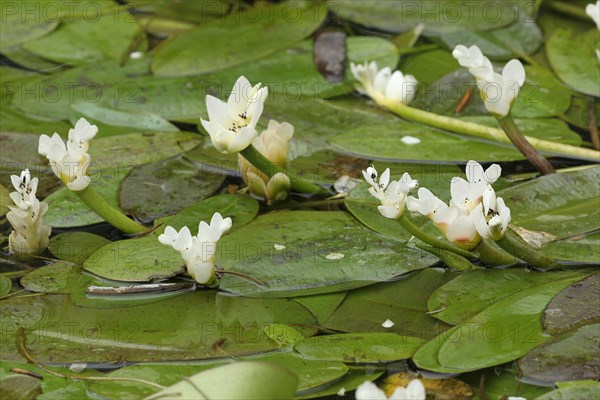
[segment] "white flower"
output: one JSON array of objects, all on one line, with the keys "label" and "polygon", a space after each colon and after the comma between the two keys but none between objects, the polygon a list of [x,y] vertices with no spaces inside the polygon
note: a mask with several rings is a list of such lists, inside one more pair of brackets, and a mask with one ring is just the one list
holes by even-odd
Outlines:
[{"label": "white flower", "polygon": [[482,79],[491,80],[493,73],[493,67],[489,59],[485,57],[479,48],[475,45],[468,48],[463,45],[457,45],[452,53],[453,57],[458,61],[461,66],[469,68],[469,70],[478,80]]},{"label": "white flower", "polygon": [[215,212],[209,224],[203,221],[199,222],[198,234],[193,237],[187,225],[178,232],[171,226],[167,226],[163,234],[157,238],[163,244],[170,245],[176,250],[180,252],[185,263],[189,274],[200,284],[211,284],[215,277],[215,271],[214,258],[216,251],[216,244],[224,233],[230,229],[232,224],[231,218],[223,218],[220,213]]},{"label": "white flower", "polygon": [[226,103],[210,95],[206,95],[206,104],[209,120],[201,119],[201,123],[210,136],[212,142],[217,150],[223,153],[237,153],[249,146],[258,133],[255,128],[263,110],[264,103],[268,95],[268,88],[262,88],[260,83],[254,86],[242,75],[236,82]]},{"label": "white flower", "polygon": [[384,328],[390,328],[394,326],[395,324],[394,322],[389,319],[387,319],[380,325]]},{"label": "white flower", "polygon": [[[288,176],[283,173],[277,173],[270,177],[250,164],[244,157],[238,154],[238,161],[241,173],[245,183],[247,184],[250,194],[262,200],[264,200],[270,205],[275,202],[283,200],[287,198],[291,189],[291,182]],[[256,149],[270,161],[283,168],[287,168],[288,160],[289,141],[293,138],[294,129],[292,125],[286,122],[280,124],[274,120],[270,120],[267,129],[262,132],[260,136],[255,138],[252,143]]]},{"label": "white flower", "polygon": [[40,254],[47,248],[51,231],[51,227],[43,224],[43,216],[46,212],[48,208],[47,204],[39,201],[36,197],[36,193],[38,182],[37,178],[31,179],[29,169],[21,172],[20,176],[12,175],[11,180],[16,191],[9,194],[16,207],[8,206],[10,210],[6,215],[8,220],[14,229],[9,236],[9,250],[21,254]]},{"label": "white flower", "polygon": [[517,58],[509,61],[503,69],[502,74],[494,72],[491,81],[478,80],[478,86],[486,108],[492,114],[503,117],[509,114],[513,104],[519,93],[520,89],[525,81],[525,70],[521,62]]},{"label": "white flower", "polygon": [[366,63],[357,65],[351,62],[351,71],[360,84],[355,87],[362,94],[366,94],[378,103],[383,104],[387,101],[409,104],[414,98],[416,93],[417,81],[412,75],[405,75],[400,71],[397,70],[392,73],[391,69],[387,66],[379,71],[376,62]]},{"label": "white flower", "polygon": [[406,388],[399,387],[395,389],[392,395],[388,398],[385,393],[370,381],[366,381],[358,387],[355,394],[356,400],[425,400],[426,396],[425,388],[419,379],[415,379],[410,381]]},{"label": "white flower", "polygon": [[454,177],[451,182],[451,194],[452,198],[451,205],[457,207],[466,214],[470,213],[481,201],[483,193],[489,184],[493,184],[501,175],[501,168],[498,164],[494,164],[484,171],[483,167],[476,161],[470,160],[466,166],[466,171],[467,181],[459,177]]},{"label": "white flower", "polygon": [[598,0],[595,4],[591,3],[586,6],[586,12],[593,20],[597,26],[598,30],[600,30],[600,0]]},{"label": "white flower", "polygon": [[11,181],[16,191],[9,194],[9,196],[15,205],[24,210],[27,210],[35,202],[38,183],[38,178],[31,179],[29,170],[27,169],[21,172],[20,176],[15,175],[11,175]]},{"label": "white flower", "polygon": [[518,96],[521,87],[524,83],[525,79],[525,71],[523,66],[519,60],[515,59],[509,61],[503,69],[502,74],[494,72],[492,65],[489,59],[483,55],[480,49],[476,46],[467,47],[463,45],[457,45],[453,51],[453,55],[458,61],[461,66],[468,67],[470,72],[475,76],[483,100],[486,108],[489,112],[500,117],[503,117],[509,114],[513,103]]},{"label": "white flower", "polygon": [[418,186],[418,182],[412,179],[408,173],[404,173],[402,177],[399,181],[390,181],[390,171],[388,167],[379,178],[375,167],[369,167],[366,171],[362,171],[364,178],[371,186],[369,189],[370,194],[377,198],[382,204],[377,208],[384,217],[392,219],[398,219],[402,217],[407,196],[410,190]]},{"label": "white flower", "polygon": [[58,133],[54,133],[52,137],[45,135],[40,135],[38,152],[49,160],[51,168],[57,177],[59,177],[68,188],[73,191],[80,191],[86,188],[89,184],[91,180],[86,174],[91,158],[87,151],[89,147],[89,142],[96,134],[98,129],[95,125],[91,125],[86,119],[80,118],[77,122],[74,128],[69,130],[67,143],[65,144]]},{"label": "white flower", "polygon": [[497,198],[495,192],[489,184],[483,195],[483,201],[472,211],[471,216],[474,222],[478,232],[481,237],[496,240],[501,239],[504,235],[511,218],[510,210],[505,204],[503,198]]},{"label": "white flower", "polygon": [[466,212],[455,206],[449,206],[434,195],[426,188],[420,188],[418,192],[419,197],[418,199],[411,196],[407,199],[407,206],[410,211],[419,213],[429,218],[440,231],[445,235],[448,240],[465,249],[472,249],[481,241],[474,223],[468,216]]}]

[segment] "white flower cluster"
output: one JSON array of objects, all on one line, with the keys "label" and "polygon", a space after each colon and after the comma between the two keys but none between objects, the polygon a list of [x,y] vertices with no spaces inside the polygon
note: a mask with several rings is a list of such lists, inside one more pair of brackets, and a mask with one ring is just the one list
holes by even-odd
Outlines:
[{"label": "white flower cluster", "polygon": [[371,195],[378,199],[382,204],[377,208],[384,217],[392,219],[397,219],[403,216],[407,196],[410,191],[418,186],[418,182],[412,179],[408,173],[404,173],[400,180],[390,182],[390,171],[388,167],[379,177],[375,168],[371,165],[366,171],[362,171],[364,178],[371,186],[368,190]]},{"label": "white flower cluster", "polygon": [[422,382],[418,379],[412,379],[405,388],[401,387],[396,388],[390,397],[387,397],[387,395],[373,383],[369,381],[366,381],[359,386],[356,391],[355,396],[357,400],[426,400],[426,391]]},{"label": "white flower cluster", "polygon": [[51,231],[51,227],[43,224],[43,216],[46,212],[48,208],[47,204],[39,201],[36,197],[36,193],[38,185],[38,178],[31,179],[29,170],[25,169],[19,176],[15,175],[11,175],[11,182],[16,190],[9,195],[15,206],[9,206],[10,211],[7,213],[6,217],[14,229],[9,236],[9,250],[16,253],[23,254],[40,254],[47,248]]},{"label": "white flower cluster", "polygon": [[352,73],[359,83],[356,86],[356,90],[360,93],[370,97],[379,104],[385,106],[386,102],[409,104],[415,97],[418,82],[414,76],[410,75],[404,75],[400,70],[393,71],[388,67],[379,70],[376,62],[373,61],[369,63],[357,64],[351,63],[351,69]]},{"label": "white flower cluster", "polygon": [[447,239],[463,249],[472,249],[478,245],[482,237],[497,240],[502,238],[510,221],[510,210],[506,206],[502,198],[497,198],[491,185],[501,176],[501,167],[495,163],[485,170],[480,164],[472,160],[467,163],[466,170],[467,180],[459,177],[454,177],[450,184],[451,199],[448,205],[426,188],[420,188],[418,192],[418,198],[409,196],[406,203],[409,210],[428,217],[439,230],[445,235]]},{"label": "white flower cluster", "polygon": [[68,188],[73,191],[80,191],[85,189],[89,184],[91,180],[86,174],[91,161],[91,157],[87,152],[89,148],[89,141],[94,138],[98,131],[97,125],[92,125],[84,118],[80,118],[77,122],[74,128],[69,130],[67,143],[65,144],[58,133],[54,133],[52,137],[42,134],[39,140],[38,152],[49,160],[51,168],[57,177],[59,177]]},{"label": "white flower cluster", "polygon": [[216,211],[211,219],[210,225],[203,221],[199,222],[198,233],[196,236],[192,236],[189,228],[185,225],[179,232],[171,226],[167,226],[163,234],[157,238],[163,244],[169,245],[180,252],[186,266],[189,275],[193,277],[199,284],[211,284],[215,278],[215,267],[214,262],[216,251],[216,245],[223,233],[227,232],[231,228],[232,224],[231,218],[223,218],[221,214]]},{"label": "white flower cluster", "polygon": [[508,115],[516,98],[517,98],[520,90],[525,81],[525,70],[521,62],[516,59],[510,60],[503,69],[502,74],[495,72],[490,61],[481,51],[478,46],[472,46],[468,48],[463,45],[457,45],[453,51],[452,54],[458,61],[461,66],[469,68],[472,75],[476,78],[478,87],[487,110],[496,116],[503,117]]},{"label": "white flower cluster", "polygon": [[[286,199],[291,189],[291,183],[289,178],[286,174],[279,172],[270,177],[255,167],[245,159],[242,155],[238,154],[238,161],[241,173],[251,195],[261,200],[266,201],[268,205]],[[283,168],[287,168],[288,163],[289,143],[293,136],[294,130],[293,126],[286,122],[280,124],[276,120],[271,120],[268,125],[267,129],[254,139],[252,143],[256,149],[270,161]]]},{"label": "white flower cluster", "polygon": [[[294,130],[292,125],[285,122],[281,124],[274,120],[270,121],[267,128],[259,136],[256,127],[264,108],[264,103],[268,96],[268,89],[260,84],[253,85],[242,75],[235,83],[227,102],[222,101],[211,95],[206,95],[206,104],[209,120],[201,119],[201,124],[208,133],[215,148],[222,153],[239,153],[252,144],[265,158],[282,168],[287,168],[289,143],[293,136]],[[270,204],[286,199],[292,187],[289,177],[283,173],[277,173],[270,177],[251,164],[243,156],[238,155],[239,165],[242,176],[248,187],[250,194]]]}]

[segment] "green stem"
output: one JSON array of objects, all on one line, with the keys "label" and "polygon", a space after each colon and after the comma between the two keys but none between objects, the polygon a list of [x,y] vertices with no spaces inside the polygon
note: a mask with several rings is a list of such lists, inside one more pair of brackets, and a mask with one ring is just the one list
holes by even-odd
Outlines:
[{"label": "green stem", "polygon": [[508,266],[513,265],[519,263],[519,259],[507,252],[501,248],[494,247],[482,239],[478,246],[477,246],[475,250],[482,261],[489,265],[496,266]]},{"label": "green stem", "polygon": [[112,206],[90,186],[81,191],[74,191],[84,203],[106,221],[123,232],[128,234],[141,233],[147,231],[147,228],[140,224],[130,219],[119,210]]},{"label": "green stem", "polygon": [[468,259],[472,259],[474,258],[473,254],[468,251],[462,249],[448,242],[445,242],[436,238],[431,237],[414,224],[405,214],[398,220],[402,227],[414,236],[429,245],[437,249],[450,251],[464,257]]},{"label": "green stem", "polygon": [[501,118],[496,116],[498,122],[508,137],[515,146],[536,168],[542,175],[545,175],[555,173],[553,166],[542,156],[537,151],[527,140],[516,125],[510,114]]},{"label": "green stem", "polygon": [[565,266],[561,265],[553,258],[545,256],[540,253],[532,246],[523,240],[520,240],[512,235],[517,235],[511,231],[507,231],[502,239],[495,241],[499,246],[508,252],[525,261],[530,265],[537,268],[546,269],[564,268]]},{"label": "green stem", "polygon": [[285,169],[275,164],[262,155],[252,144],[240,152],[243,157],[254,166],[267,175],[271,177],[278,173],[284,173],[289,177],[292,189],[297,192],[304,193],[330,195],[331,193],[326,189],[312,182],[290,173]]},{"label": "green stem", "polygon": [[581,19],[581,20],[590,21],[590,17],[586,14],[584,9],[576,5],[570,4],[566,2],[554,0],[546,1],[542,4],[554,10],[573,17]]},{"label": "green stem", "polygon": [[459,271],[469,270],[477,267],[464,257],[457,254],[449,251],[443,250],[424,244],[416,243],[416,246],[421,249],[429,252],[435,255],[442,260],[442,262],[448,266],[452,269]]},{"label": "green stem", "polygon": [[[381,105],[400,117],[427,125],[433,127],[466,135],[506,143],[512,143],[506,135],[502,129],[494,128],[441,115],[410,107],[402,103],[389,101],[379,105]],[[554,154],[566,157],[596,162],[600,162],[600,152],[594,150],[563,144],[553,142],[531,137],[525,136],[528,142],[535,148],[550,154]]]}]

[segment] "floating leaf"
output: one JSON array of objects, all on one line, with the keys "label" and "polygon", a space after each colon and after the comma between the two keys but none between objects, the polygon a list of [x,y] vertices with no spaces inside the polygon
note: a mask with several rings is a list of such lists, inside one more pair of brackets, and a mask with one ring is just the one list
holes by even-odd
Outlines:
[{"label": "floating leaf", "polygon": [[320,326],[322,326],[328,318],[332,315],[342,302],[346,296],[346,292],[341,292],[337,293],[331,293],[309,296],[305,296],[293,298],[293,300],[301,304],[309,310],[316,318]]},{"label": "floating leaf", "polygon": [[537,399],[539,396],[552,390],[551,388],[531,385],[521,381],[514,371],[507,368],[501,368],[497,367],[480,371],[476,371],[465,374],[461,374],[460,379],[471,384],[474,390],[475,395],[472,400],[501,399],[511,396],[517,396],[529,399]]},{"label": "floating leaf", "polygon": [[595,52],[598,42],[598,30],[594,28],[582,34],[579,34],[574,37],[570,30],[562,29],[557,29],[547,41],[546,46],[546,53],[551,64],[559,78],[572,88],[582,93],[598,97],[600,97],[600,77],[598,73],[598,61]]},{"label": "floating leaf", "polygon": [[287,345],[296,343],[304,338],[300,332],[291,326],[279,324],[270,324],[263,329],[264,333],[281,347],[285,347]]},{"label": "floating leaf", "polygon": [[597,230],[599,228],[600,212],[598,205],[600,198],[600,187],[597,183],[600,178],[600,167],[595,166],[570,172],[548,175],[501,191],[497,194],[504,198],[511,211],[513,224],[526,229],[551,233],[560,239]]},{"label": "floating leaf", "polygon": [[109,240],[101,236],[87,232],[67,232],[51,237],[48,249],[54,256],[60,259],[78,264],[83,263],[87,258],[101,247],[111,242]]},{"label": "floating leaf", "polygon": [[26,348],[39,362],[70,363],[78,362],[97,363],[125,360],[129,362],[206,359],[254,354],[275,350],[279,347],[263,333],[262,327],[275,323],[295,326],[306,336],[313,335],[316,331],[314,319],[306,309],[296,303],[285,300],[252,299],[218,295],[216,291],[205,290],[188,293],[157,302],[130,307],[104,309],[72,306],[66,295],[48,295],[5,299],[0,314],[0,320],[6,328],[5,333],[1,339],[3,358],[10,360],[22,360],[17,349],[14,334],[19,326],[25,327],[27,337]]},{"label": "floating leaf", "polygon": [[112,242],[100,248],[87,259],[83,265],[84,269],[101,277],[113,280],[132,282],[143,282],[171,277],[186,270],[180,254],[170,246],[162,245],[154,234],[149,236],[133,239]]},{"label": "floating leaf", "polygon": [[10,375],[0,380],[0,396],[5,399],[24,400],[35,400],[42,392],[40,379],[30,376],[13,374],[15,375]]},{"label": "floating leaf", "polygon": [[383,373],[383,371],[368,367],[364,369],[354,367],[339,381],[320,390],[312,391],[305,394],[298,395],[294,398],[302,399],[323,398],[321,397],[339,395],[340,391],[347,393],[357,388],[358,386],[366,381],[373,381],[380,377]]},{"label": "floating leaf", "polygon": [[347,334],[337,334],[308,338],[295,345],[295,350],[308,357],[322,360],[358,363],[378,362],[388,362],[410,358],[423,342],[420,338],[399,335],[394,333],[349,333]]},{"label": "floating leaf", "polygon": [[[375,285],[351,291],[339,307],[327,320],[324,325],[326,329],[348,332],[392,332],[406,336],[414,336],[429,339],[447,330],[449,326],[437,320],[427,313],[427,298],[439,286],[453,278],[456,274],[449,271],[444,271],[437,269],[426,269],[417,272],[400,281]],[[389,319],[395,324],[389,328],[383,328],[382,323]]]},{"label": "floating leaf", "polygon": [[14,204],[13,203],[9,196],[9,190],[7,189],[2,185],[0,185],[0,216],[3,217],[9,210],[8,205],[12,206]]},{"label": "floating leaf", "polygon": [[298,377],[287,369],[272,364],[259,362],[239,362],[198,373],[157,393],[145,399],[170,399],[183,398],[206,399],[238,399],[242,400],[257,399],[271,400],[290,398],[295,394],[298,384]]},{"label": "floating leaf", "polygon": [[25,12],[28,2],[22,0],[4,4],[1,17],[3,25],[2,34],[0,41],[0,49],[4,50],[5,48],[19,44],[48,34],[58,26],[60,15],[56,14],[52,15],[42,12],[41,4],[34,3],[33,12]]},{"label": "floating leaf", "polygon": [[[382,238],[361,225],[348,214],[343,212],[284,211],[264,215],[220,240],[217,250],[217,264],[222,268],[246,274],[265,283],[266,287],[258,286],[238,277],[226,276],[221,280],[220,288],[238,294],[257,296],[282,297],[294,295],[308,295],[341,291],[389,279],[431,265],[434,261],[432,257],[407,247],[405,243]],[[321,221],[318,225],[313,224],[315,220]]]},{"label": "floating leaf", "polygon": [[598,350],[600,343],[600,324],[583,325],[574,330],[562,334],[534,349],[519,360],[517,364],[521,373],[525,379],[531,379],[541,383],[552,384],[556,382],[590,379],[595,380],[600,374],[600,366],[597,361],[600,354]]},{"label": "floating leaf", "polygon": [[600,395],[600,383],[592,381],[586,381],[582,382],[574,382],[538,397],[536,400],[555,400],[578,399],[597,399]]},{"label": "floating leaf", "polygon": [[178,230],[178,231],[185,226],[195,229],[200,221],[210,221],[214,213],[218,212],[225,218],[230,217],[232,220],[232,227],[230,232],[247,224],[255,218],[259,210],[259,202],[250,196],[239,195],[221,194],[203,200],[187,207],[181,210],[173,216],[160,219],[155,221],[155,225],[160,223],[164,224],[154,231],[158,234],[162,233],[167,226],[171,226]]},{"label": "floating leaf", "polygon": [[104,59],[113,59],[119,62],[130,49],[135,38],[141,34],[141,30],[135,19],[124,9],[119,12],[111,13],[94,19],[86,18],[62,24],[56,31],[39,39],[27,42],[23,46],[26,50],[45,58],[60,63],[65,63],[74,65],[97,62]]},{"label": "floating leaf", "polygon": [[[365,1],[355,0],[336,0],[331,9],[344,18],[365,26],[393,32],[403,32],[420,23],[425,24],[424,34],[434,36],[465,30],[488,30],[508,25],[514,21],[515,11],[510,9],[509,5],[504,3],[494,3],[492,8],[490,4],[494,1],[484,0],[468,4],[458,1],[451,1],[429,5],[426,0],[411,2],[404,1],[391,3],[385,0],[369,0]],[[491,7],[495,13],[493,18],[488,15],[485,10]]]},{"label": "floating leaf", "polygon": [[554,257],[559,259],[594,263],[600,258],[600,232],[581,235],[579,235],[546,244],[540,250],[541,253],[548,256]]},{"label": "floating leaf", "polygon": [[553,335],[555,335],[591,322],[598,322],[600,319],[600,311],[597,306],[598,294],[600,287],[600,274],[596,273],[584,278],[568,287],[559,293],[552,300],[547,306],[543,316],[542,321],[545,331]]},{"label": "floating leaf", "polygon": [[471,371],[501,364],[514,360],[524,355],[535,347],[549,340],[549,336],[543,333],[540,316],[545,306],[555,294],[576,280],[571,278],[542,285],[520,291],[497,302],[453,328],[426,343],[415,353],[413,360],[419,367],[433,371],[454,373]]},{"label": "floating leaf", "polygon": [[80,274],[80,270],[78,266],[62,262],[58,262],[53,264],[36,269],[30,272],[20,280],[20,284],[28,291],[44,293],[69,293],[73,284],[79,279]]},{"label": "floating leaf", "polygon": [[0,276],[0,297],[3,297],[9,293],[12,287],[12,280],[4,276]]},{"label": "floating leaf", "polygon": [[449,49],[454,49],[456,45],[463,44],[467,44],[468,46],[477,45],[486,56],[492,59],[508,59],[525,55],[531,54],[542,44],[543,40],[542,32],[537,24],[527,16],[524,17],[528,20],[518,22],[499,29],[487,31],[479,31],[467,30],[440,35],[440,40],[444,42]]},{"label": "floating leaf", "polygon": [[122,111],[104,107],[96,103],[91,103],[79,102],[71,105],[71,110],[70,121],[74,125],[80,117],[84,117],[91,123],[97,125],[99,129],[97,137],[102,137],[134,132],[143,132],[147,131],[156,132],[175,132],[180,130],[161,116],[148,112],[142,111],[138,112],[134,111]]},{"label": "floating leaf", "polygon": [[[330,140],[333,145],[337,146],[340,150],[372,159],[384,159],[402,161],[414,161],[429,160],[461,162],[476,159],[482,162],[487,161],[509,161],[523,159],[521,155],[512,146],[484,141],[475,141],[468,138],[438,131],[417,123],[403,122],[398,120],[393,123],[357,127],[353,129],[349,129]],[[401,140],[406,136],[415,137],[421,141],[416,144],[407,144]]]},{"label": "floating leaf", "polygon": [[225,176],[219,171],[211,171],[188,161],[180,156],[147,164],[135,168],[126,176],[121,185],[119,193],[119,200],[121,207],[141,219],[147,221],[172,214],[214,193],[223,183]]},{"label": "floating leaf", "polygon": [[586,275],[579,272],[568,271],[550,272],[540,272],[523,269],[510,268],[506,269],[481,269],[470,271],[458,276],[433,292],[428,300],[428,308],[434,317],[450,324],[456,325],[502,299],[526,289],[570,278],[582,277]]},{"label": "floating leaf", "polygon": [[[317,29],[324,19],[327,13],[323,4],[296,3],[292,8],[287,4],[270,6],[266,5],[230,15],[223,18],[209,21],[165,43],[158,48],[152,62],[152,70],[156,76],[180,76],[205,73],[253,61],[285,48],[303,39]],[[250,51],[237,52],[230,49],[233,42],[238,49],[253,49]],[[264,40],[265,33],[269,35],[269,41]],[[291,23],[292,12],[295,20]]]}]

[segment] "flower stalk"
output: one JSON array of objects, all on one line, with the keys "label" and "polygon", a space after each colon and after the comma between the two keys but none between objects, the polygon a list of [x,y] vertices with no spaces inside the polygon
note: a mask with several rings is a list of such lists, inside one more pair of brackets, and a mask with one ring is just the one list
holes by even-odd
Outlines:
[{"label": "flower stalk", "polygon": [[564,266],[559,263],[554,259],[541,254],[532,246],[523,240],[518,240],[513,232],[508,231],[501,239],[495,242],[503,249],[521,259],[527,262],[531,266],[542,269],[555,269],[564,268]]},{"label": "flower stalk", "polygon": [[459,255],[468,259],[473,259],[474,255],[470,252],[466,250],[460,248],[450,243],[440,240],[429,235],[423,231],[412,222],[409,218],[404,215],[398,219],[400,225],[412,235],[432,247],[436,249],[449,251]]},{"label": "flower stalk", "polygon": [[245,159],[262,172],[269,176],[273,176],[278,173],[282,173],[288,176],[290,180],[292,190],[302,193],[313,194],[317,194],[330,195],[329,191],[313,182],[301,178],[290,173],[283,168],[272,162],[263,155],[252,145],[251,145],[239,152]]},{"label": "flower stalk", "polygon": [[492,246],[484,240],[481,240],[477,247],[473,250],[477,253],[479,259],[480,259],[489,265],[498,266],[509,266],[514,265],[519,263],[519,259],[501,248],[496,248]]},{"label": "flower stalk", "polygon": [[[398,116],[412,121],[417,122],[436,128],[478,138],[486,139],[504,143],[511,143],[511,141],[502,129],[495,128],[471,122],[464,121],[454,118],[440,115],[426,111],[414,108],[402,103],[390,101],[387,101],[381,105]],[[528,136],[523,136],[535,149],[550,154],[576,159],[595,162],[600,162],[600,152],[593,150],[549,141]]]},{"label": "flower stalk", "polygon": [[131,219],[122,213],[122,212],[111,205],[89,185],[86,188],[80,191],[74,191],[84,203],[106,221],[123,232],[129,234],[142,233],[148,230],[147,228]]},{"label": "flower stalk", "polygon": [[498,122],[503,129],[507,136],[514,145],[536,168],[542,175],[545,175],[555,173],[555,169],[548,160],[543,157],[528,141],[516,125],[510,114],[503,117],[496,116]]}]

